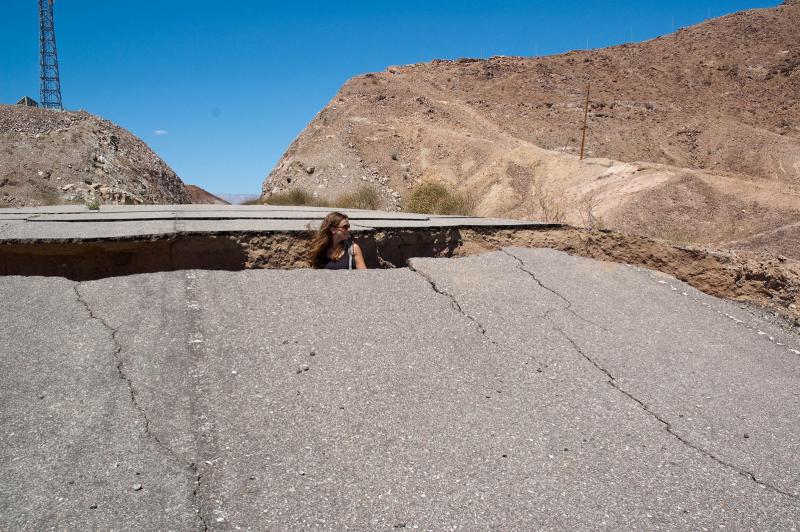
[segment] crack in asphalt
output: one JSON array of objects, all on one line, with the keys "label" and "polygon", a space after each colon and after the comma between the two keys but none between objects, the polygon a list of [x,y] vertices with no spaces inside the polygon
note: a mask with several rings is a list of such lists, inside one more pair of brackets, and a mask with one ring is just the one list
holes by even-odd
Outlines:
[{"label": "crack in asphalt", "polygon": [[[145,435],[152,440],[169,456],[179,465],[185,464],[184,460],[155,434],[150,428],[150,421],[145,410],[140,404],[137,397],[137,393],[132,381],[125,371],[122,355],[122,345],[117,338],[118,330],[112,326],[100,316],[96,315],[88,303],[81,294],[79,289],[81,282],[74,282],[73,287],[78,302],[83,305],[90,318],[97,321],[110,332],[110,337],[114,347],[113,354],[119,379],[126,383],[131,403],[143,422]],[[195,477],[195,488],[192,495],[193,505],[203,525],[203,529],[207,531],[208,527],[197,503],[196,496],[200,481],[200,476],[194,463],[190,463],[188,467],[193,473]]]},{"label": "crack in asphalt", "polygon": [[620,386],[612,373],[587,354],[563,329],[554,325],[555,329],[571,344],[572,348],[586,360],[607,377],[607,383],[620,393],[636,403],[640,408],[663,425],[666,431],[684,445],[711,459],[719,464],[736,472],[763,487],[796,500],[800,500],[799,496],[781,489],[765,481],[758,479],[755,474],[736,465],[722,459],[711,452],[688,440],[674,431],[671,423],[652,410],[647,404]]},{"label": "crack in asphalt", "polygon": [[438,287],[433,279],[428,275],[409,264],[408,269],[418,274],[427,281],[435,292],[449,298],[452,306],[455,310],[473,322],[473,323],[481,334],[487,338],[493,345],[500,347],[496,341],[488,336],[485,328],[479,321],[469,314],[465,312],[454,296]]},{"label": "crack in asphalt", "polygon": [[[438,287],[433,279],[427,274],[417,269],[409,263],[406,268],[417,274],[427,281],[428,283],[435,292],[449,299],[454,310],[473,322],[479,332],[496,347],[501,349],[505,348],[514,353],[514,349],[502,346],[488,334],[486,329],[476,318],[464,311],[454,296],[448,292],[443,290]],[[547,366],[542,363],[532,355],[528,354],[529,359],[536,363],[540,371]]]},{"label": "crack in asphalt", "polygon": [[209,528],[206,518],[202,511],[198,502],[200,495],[198,493],[201,487],[202,479],[202,475],[195,463],[191,463],[189,467],[195,475],[195,485],[192,494],[192,499],[194,503],[196,513],[202,524],[202,530],[207,531]]},{"label": "crack in asphalt", "polygon": [[144,431],[147,436],[151,438],[164,450],[174,457],[175,453],[154,434],[150,429],[150,421],[144,409],[139,403],[134,385],[131,380],[127,375],[124,368],[124,363],[121,354],[122,350],[122,346],[117,338],[118,330],[110,325],[102,318],[94,314],[88,302],[84,300],[79,290],[80,282],[76,282],[73,287],[78,300],[85,308],[91,319],[98,321],[111,333],[110,337],[114,346],[114,356],[119,379],[125,382],[128,389],[131,402],[137,412],[144,422]]},{"label": "crack in asphalt", "polygon": [[[661,417],[642,401],[626,390],[620,387],[616,379],[610,371],[603,367],[582,349],[577,344],[565,331],[558,326],[554,326],[557,331],[569,341],[573,348],[578,353],[596,368],[607,376],[609,385],[636,403],[643,410],[655,419],[664,425],[666,431],[682,443],[725,467],[729,468],[759,485],[796,500],[800,500],[798,496],[757,478],[755,474],[720,458],[709,451],[691,442],[674,431],[670,422]],[[571,309],[572,302],[555,290],[545,285],[536,277],[534,273],[524,268],[524,262],[518,257],[505,249],[501,250],[519,263],[518,268],[531,276],[539,286],[555,295],[568,304],[566,310],[584,322],[594,325],[607,332],[603,327],[590,321]],[[549,316],[550,310],[544,314],[545,318]]]},{"label": "crack in asphalt", "polygon": [[[692,449],[722,466],[732,470],[760,486],[796,500],[800,500],[800,496],[786,491],[758,478],[751,472],[724,460],[711,452],[688,440],[674,431],[671,423],[660,416],[641,400],[620,386],[613,374],[590,356],[560,327],[553,325],[555,329],[568,341],[574,350],[607,377],[607,384],[629,399],[637,404],[643,411],[663,425],[667,433],[687,447]],[[432,277],[418,270],[409,263],[408,268],[423,277],[430,285],[434,291],[449,298],[454,309],[475,323],[481,333],[495,345],[499,347],[498,343],[490,338],[484,326],[475,318],[464,311],[454,296],[438,287]],[[522,270],[529,274],[542,288],[551,292],[571,306],[571,302],[559,293],[542,284],[534,274],[520,266]],[[583,321],[602,328],[581,316],[572,310],[570,313]],[[522,264],[521,260],[510,252],[502,250]],[[548,317],[552,310],[545,312],[544,317]]]},{"label": "crack in asphalt", "polygon": [[[542,288],[558,297],[568,305],[563,309],[584,322],[599,328],[605,332],[609,332],[604,327],[586,318],[573,309],[572,308],[573,303],[570,300],[554,289],[547,286],[539,279],[537,278],[535,274],[524,267],[524,261],[504,248],[501,251],[514,259],[518,262],[517,268],[526,273]],[[541,316],[543,318],[548,318],[551,313],[558,309],[550,309]]]}]

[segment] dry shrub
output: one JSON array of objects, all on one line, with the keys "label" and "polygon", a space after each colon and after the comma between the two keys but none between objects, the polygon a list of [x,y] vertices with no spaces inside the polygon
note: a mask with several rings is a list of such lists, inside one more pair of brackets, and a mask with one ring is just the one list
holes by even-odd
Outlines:
[{"label": "dry shrub", "polygon": [[266,201],[266,204],[270,205],[293,206],[308,206],[323,207],[330,206],[328,202],[315,197],[307,191],[300,189],[293,189],[291,190],[271,195]]},{"label": "dry shrub", "polygon": [[596,210],[600,202],[598,198],[592,193],[590,193],[581,201],[578,207],[578,213],[583,227],[591,230],[595,230],[603,229],[605,225],[604,220],[600,217],[596,215]]},{"label": "dry shrub", "polygon": [[[346,209],[356,209],[375,210],[379,208],[381,201],[378,192],[372,187],[365,185],[353,192],[343,193],[331,201],[323,198],[314,197],[311,193],[301,189],[295,189],[271,195],[266,201],[267,205],[300,206],[327,207]],[[258,199],[256,202],[246,204],[262,204]]]},{"label": "dry shrub", "polygon": [[541,179],[536,179],[533,186],[535,196],[538,202],[543,221],[548,222],[563,223],[566,218],[566,210],[564,206],[564,201],[563,196],[555,194],[544,185]]},{"label": "dry shrub", "polygon": [[406,207],[406,211],[418,213],[430,214],[453,215],[473,215],[475,208],[475,202],[473,198],[464,194],[458,193],[453,193],[440,183],[424,183],[415,188],[410,197]]},{"label": "dry shrub", "polygon": [[333,201],[331,206],[338,208],[351,209],[377,210],[381,203],[379,194],[375,189],[366,185],[359,188],[356,192],[342,194]]},{"label": "dry shrub", "polygon": [[[297,188],[274,194],[267,199],[266,205],[304,205],[310,207],[332,207],[340,209],[356,209],[375,210],[379,208],[381,203],[381,197],[375,189],[366,185],[353,192],[346,192],[338,196],[332,201],[322,198],[315,197],[310,192]],[[242,205],[262,205],[261,200],[253,200]]]}]

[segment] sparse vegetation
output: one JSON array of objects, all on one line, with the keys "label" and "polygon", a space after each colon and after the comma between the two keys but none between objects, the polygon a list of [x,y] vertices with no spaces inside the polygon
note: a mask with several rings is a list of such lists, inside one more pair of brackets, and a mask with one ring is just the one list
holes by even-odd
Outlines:
[{"label": "sparse vegetation", "polygon": [[320,199],[314,197],[313,195],[306,191],[301,189],[292,189],[285,192],[274,194],[265,201],[269,205],[300,206],[328,206],[327,203]]},{"label": "sparse vegetation", "polygon": [[[303,189],[294,189],[272,195],[266,200],[266,204],[271,205],[327,207],[347,209],[359,209],[374,210],[379,208],[381,203],[380,196],[374,188],[366,185],[353,192],[343,193],[332,200],[316,197]],[[262,204],[259,199],[246,204]]]},{"label": "sparse vegetation", "polygon": [[332,206],[340,208],[376,210],[380,207],[380,197],[377,191],[373,188],[369,186],[364,186],[352,193],[346,193],[339,196],[333,201]]},{"label": "sparse vegetation", "polygon": [[93,197],[89,199],[89,200],[86,204],[88,210],[99,210],[100,208],[100,202],[98,198],[97,197]]},{"label": "sparse vegetation", "polygon": [[475,202],[472,197],[465,194],[451,192],[443,185],[439,183],[424,183],[414,189],[409,199],[406,210],[410,212],[429,214],[456,215],[473,215],[475,208]]},{"label": "sparse vegetation", "polygon": [[550,190],[544,186],[542,179],[535,179],[533,186],[534,194],[539,206],[541,216],[543,221],[548,222],[563,223],[566,219],[566,211],[564,207],[564,202],[563,197],[555,194]]},{"label": "sparse vegetation", "polygon": [[584,227],[591,230],[603,229],[605,225],[603,219],[596,215],[596,210],[600,202],[598,198],[593,194],[588,194],[580,203],[578,209],[578,214]]}]

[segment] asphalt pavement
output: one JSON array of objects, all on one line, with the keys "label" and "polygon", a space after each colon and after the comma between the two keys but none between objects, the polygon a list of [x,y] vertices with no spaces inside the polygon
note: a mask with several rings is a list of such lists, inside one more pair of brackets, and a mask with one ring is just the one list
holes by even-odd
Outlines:
[{"label": "asphalt pavement", "polygon": [[[10,243],[79,242],[103,240],[147,240],[153,237],[174,237],[188,233],[214,235],[222,233],[283,232],[307,232],[310,227],[317,227],[323,218],[330,212],[330,208],[298,206],[184,205],[103,205],[97,210],[89,210],[83,205],[63,205],[57,206],[14,208],[0,208],[0,246]],[[350,218],[354,233],[384,229],[489,228],[503,229],[559,227],[563,224],[451,215],[435,215],[355,209],[340,209]]]},{"label": "asphalt pavement", "polygon": [[116,277],[78,283],[61,278],[0,276],[0,529],[354,529],[358,530],[531,529],[798,529],[800,509],[800,338],[752,309],[708,296],[670,277],[644,269],[574,257],[554,250],[509,248],[499,252],[458,259],[411,259],[409,268],[364,271],[256,270],[233,272],[190,270]]}]

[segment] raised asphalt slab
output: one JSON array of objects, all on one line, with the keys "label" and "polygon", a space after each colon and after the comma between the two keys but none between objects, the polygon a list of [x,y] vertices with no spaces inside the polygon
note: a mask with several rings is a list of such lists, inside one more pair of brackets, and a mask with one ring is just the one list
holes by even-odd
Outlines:
[{"label": "raised asphalt slab", "polygon": [[553,250],[512,249],[461,259],[412,259],[410,268],[345,272],[307,270],[179,271],[74,282],[62,278],[0,277],[0,529],[355,529],[359,530],[712,529],[796,530],[800,514],[800,339],[755,312],[701,293],[672,278],[646,270],[574,257]]},{"label": "raised asphalt slab", "polygon": [[[0,243],[31,242],[46,242],[115,239],[131,239],[196,234],[250,232],[304,232],[317,225],[331,209],[310,207],[188,205],[150,205],[146,206],[103,206],[97,211],[88,210],[85,206],[63,206],[9,209],[0,209]],[[348,209],[341,209],[350,217],[354,233],[379,229],[419,228],[516,228],[552,226],[548,224],[501,219],[458,216],[444,216]]]}]

